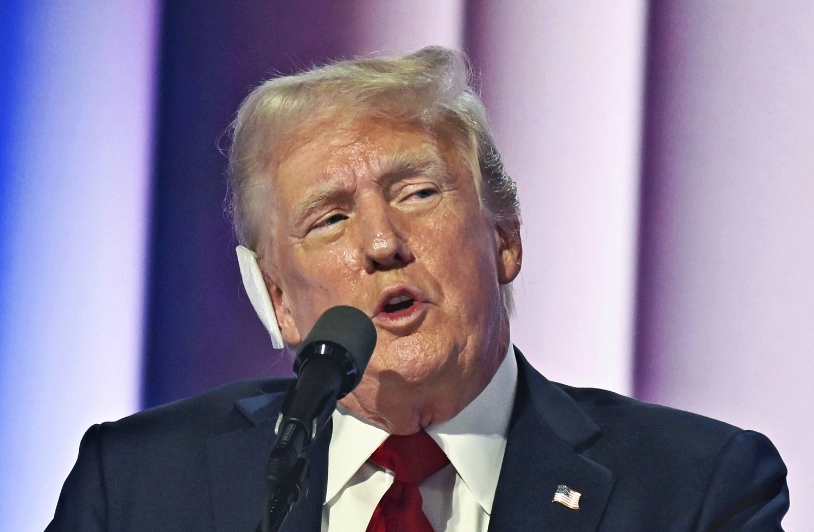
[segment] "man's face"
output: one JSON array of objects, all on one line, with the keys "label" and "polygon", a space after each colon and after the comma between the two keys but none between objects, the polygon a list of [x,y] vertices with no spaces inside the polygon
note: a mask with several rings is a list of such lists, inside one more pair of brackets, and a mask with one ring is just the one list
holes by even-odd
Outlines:
[{"label": "man's face", "polygon": [[341,127],[324,127],[292,140],[274,172],[269,222],[261,231],[261,263],[284,337],[289,344],[298,344],[325,310],[339,304],[356,306],[371,317],[379,335],[377,345],[361,385],[343,404],[394,433],[408,433],[456,415],[489,381],[507,348],[508,327],[500,296],[500,284],[512,281],[519,270],[520,240],[504,238],[482,212],[474,182],[465,164],[450,147],[425,131],[384,119],[359,119]]}]

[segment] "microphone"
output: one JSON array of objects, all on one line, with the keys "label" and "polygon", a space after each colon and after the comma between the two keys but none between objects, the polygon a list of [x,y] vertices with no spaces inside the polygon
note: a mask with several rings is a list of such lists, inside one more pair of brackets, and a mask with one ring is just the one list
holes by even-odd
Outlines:
[{"label": "microphone", "polygon": [[375,348],[377,336],[375,328],[369,317],[358,309],[348,306],[334,306],[322,314],[298,349],[293,369],[298,378],[287,391],[274,431],[278,436],[266,466],[266,494],[262,525],[263,532],[278,530],[293,505],[305,491],[309,472],[305,452],[327,422],[336,406],[337,401],[352,391],[359,383]]}]

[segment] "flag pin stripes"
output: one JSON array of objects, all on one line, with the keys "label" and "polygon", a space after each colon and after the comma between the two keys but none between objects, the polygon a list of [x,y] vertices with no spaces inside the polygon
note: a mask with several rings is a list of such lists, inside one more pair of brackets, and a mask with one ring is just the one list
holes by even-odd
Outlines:
[{"label": "flag pin stripes", "polygon": [[558,485],[553,498],[552,502],[557,502],[571,509],[575,510],[579,510],[579,501],[582,494],[564,485]]}]

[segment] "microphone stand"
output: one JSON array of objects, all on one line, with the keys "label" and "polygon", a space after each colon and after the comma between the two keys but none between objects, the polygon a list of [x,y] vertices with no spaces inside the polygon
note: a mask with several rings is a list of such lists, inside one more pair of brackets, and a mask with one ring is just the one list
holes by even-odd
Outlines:
[{"label": "microphone stand", "polygon": [[322,314],[298,350],[293,369],[297,377],[290,387],[282,404],[275,429],[277,439],[269,456],[265,472],[266,483],[260,532],[278,532],[294,504],[307,493],[307,486],[310,469],[306,453],[320,430],[324,428],[336,406],[337,400],[350,393],[359,383],[376,345],[376,330],[370,318],[357,308],[336,305]]},{"label": "microphone stand", "polygon": [[[278,438],[269,456],[265,471],[266,487],[263,504],[263,513],[260,532],[277,532],[295,503],[307,494],[307,485],[310,468],[306,453],[311,443],[326,424],[335,407],[343,376],[329,354],[334,348],[325,342],[318,350],[323,356],[306,358],[297,369],[301,378],[293,383],[282,406],[275,431]],[[295,401],[294,397],[310,398],[306,401]],[[307,371],[308,378],[301,377]]]},{"label": "microphone stand", "polygon": [[264,498],[263,515],[261,526],[261,532],[278,532],[294,504],[301,496],[307,496],[307,484],[310,471],[310,465],[305,457],[300,457],[282,483],[277,484],[271,481],[271,477],[267,475],[267,486]]}]

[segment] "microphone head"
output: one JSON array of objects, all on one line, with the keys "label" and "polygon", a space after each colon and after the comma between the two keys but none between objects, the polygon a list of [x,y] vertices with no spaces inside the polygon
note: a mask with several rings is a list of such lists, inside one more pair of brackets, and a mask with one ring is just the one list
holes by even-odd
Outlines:
[{"label": "microphone head", "polygon": [[297,349],[297,359],[301,362],[301,355],[308,356],[308,352],[312,351],[312,345],[316,343],[330,343],[338,345],[346,352],[348,361],[353,367],[352,387],[342,392],[347,393],[358,385],[375,348],[377,337],[376,329],[371,320],[365,313],[355,307],[340,305],[326,310],[317,321],[305,339]]}]

